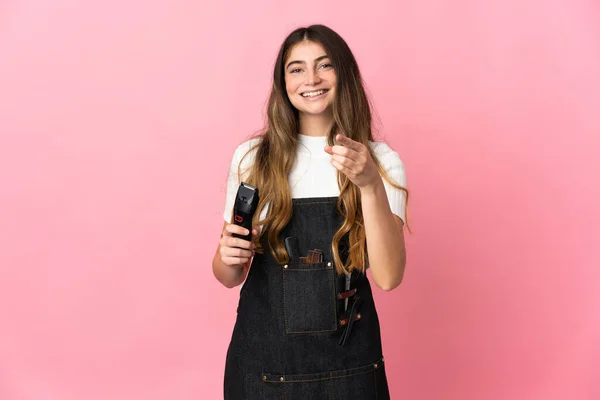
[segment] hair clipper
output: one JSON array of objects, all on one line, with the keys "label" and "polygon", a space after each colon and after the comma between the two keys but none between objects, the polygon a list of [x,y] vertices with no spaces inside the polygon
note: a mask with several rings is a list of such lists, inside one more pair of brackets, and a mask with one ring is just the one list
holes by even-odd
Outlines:
[{"label": "hair clipper", "polygon": [[233,223],[248,229],[249,233],[248,235],[233,234],[232,237],[241,238],[250,241],[252,236],[252,224],[253,216],[257,208],[259,200],[259,196],[257,188],[243,182],[242,181],[238,189],[234,205]]}]

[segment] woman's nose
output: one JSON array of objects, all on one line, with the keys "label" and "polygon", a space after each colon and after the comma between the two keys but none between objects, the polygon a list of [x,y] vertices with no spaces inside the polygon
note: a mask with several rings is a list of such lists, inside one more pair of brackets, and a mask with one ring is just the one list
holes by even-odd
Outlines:
[{"label": "woman's nose", "polygon": [[316,71],[313,71],[309,70],[307,75],[306,84],[310,85],[314,85],[320,83],[321,80],[320,77]]}]

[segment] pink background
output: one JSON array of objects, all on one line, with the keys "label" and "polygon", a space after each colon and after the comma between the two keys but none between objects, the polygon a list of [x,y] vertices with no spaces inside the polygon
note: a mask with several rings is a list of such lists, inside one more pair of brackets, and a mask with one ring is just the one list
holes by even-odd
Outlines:
[{"label": "pink background", "polygon": [[297,25],[321,22],[332,26],[348,41],[358,59],[382,123],[381,133],[405,161],[411,193],[410,214],[414,234],[407,237],[408,263],[403,285],[391,293],[376,291],[392,396],[397,399],[524,400],[588,400],[600,398],[600,305],[598,261],[600,183],[600,5],[590,0],[380,1],[352,7],[345,1],[157,1],[3,0],[0,11],[0,400],[221,399],[224,358],[235,316],[238,289],[226,290],[212,277],[211,262],[221,230],[225,177],[234,146],[261,126],[275,55],[284,36]]}]

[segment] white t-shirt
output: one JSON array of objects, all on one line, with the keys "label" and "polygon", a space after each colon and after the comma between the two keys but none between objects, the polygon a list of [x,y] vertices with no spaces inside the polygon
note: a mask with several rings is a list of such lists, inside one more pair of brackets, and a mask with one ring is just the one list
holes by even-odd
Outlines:
[{"label": "white t-shirt", "polygon": [[[323,136],[314,137],[298,134],[299,143],[296,161],[289,175],[289,181],[292,198],[334,197],[339,195],[339,190],[337,182],[337,170],[330,162],[331,155],[325,152],[324,148],[327,144],[327,138]],[[242,157],[261,139],[253,138],[242,143],[234,150],[227,183],[226,202],[223,214],[224,220],[230,223],[236,194],[241,181],[245,179],[253,162],[256,150],[254,150],[244,158],[241,168],[242,180],[238,175],[238,166]],[[370,147],[390,178],[399,185],[406,187],[405,168],[398,154],[383,142],[369,142]],[[384,185],[391,211],[405,221],[405,192],[390,185],[384,178],[383,180]],[[261,212],[261,219],[265,217],[267,212],[267,206]]]}]

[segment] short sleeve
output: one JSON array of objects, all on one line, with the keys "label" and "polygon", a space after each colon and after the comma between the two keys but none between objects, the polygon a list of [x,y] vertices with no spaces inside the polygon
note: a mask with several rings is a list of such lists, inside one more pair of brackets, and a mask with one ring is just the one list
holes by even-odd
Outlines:
[{"label": "short sleeve", "polygon": [[[379,142],[375,146],[374,151],[387,174],[391,180],[402,187],[406,188],[406,180],[405,167],[397,152],[393,151],[387,144]],[[383,179],[384,186],[392,213],[401,218],[403,222],[406,222],[406,193],[402,190],[396,188]]]},{"label": "short sleeve", "polygon": [[[256,143],[258,139],[254,138],[240,144],[234,151],[231,162],[227,179],[225,206],[223,213],[223,217],[226,222],[230,223],[232,217],[235,198],[238,189],[241,182],[246,178],[254,160],[254,151],[244,158],[244,155],[249,152]],[[238,173],[238,167],[242,161],[241,168],[241,177]]]}]

